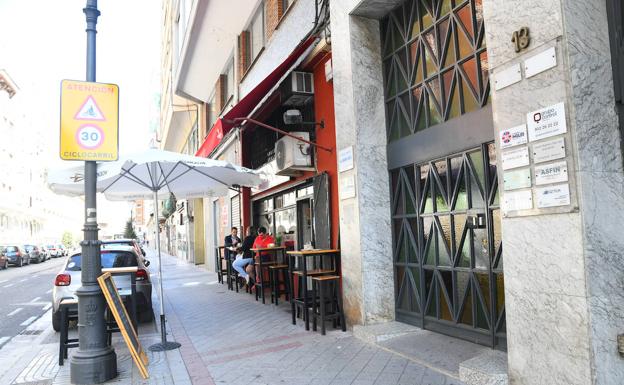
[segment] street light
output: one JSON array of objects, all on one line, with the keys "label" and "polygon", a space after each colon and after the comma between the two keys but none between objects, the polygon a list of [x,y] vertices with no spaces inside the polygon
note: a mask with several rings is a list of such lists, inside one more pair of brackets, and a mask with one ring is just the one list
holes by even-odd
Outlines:
[{"label": "street light", "polygon": [[[77,289],[76,294],[78,298],[78,322],[79,344],[77,352],[72,355],[70,362],[70,379],[73,384],[98,384],[112,379],[117,376],[117,359],[115,351],[108,345],[104,312],[106,305],[105,300],[97,279],[101,274],[101,264],[100,243],[98,236],[96,187],[97,175],[97,165],[95,161],[85,161],[85,212],[84,239],[81,243],[82,251],[81,287]],[[96,82],[96,29],[97,19],[100,13],[97,7],[97,0],[87,0],[86,6],[83,10],[86,16],[87,28],[87,41],[86,80],[90,82]]]}]

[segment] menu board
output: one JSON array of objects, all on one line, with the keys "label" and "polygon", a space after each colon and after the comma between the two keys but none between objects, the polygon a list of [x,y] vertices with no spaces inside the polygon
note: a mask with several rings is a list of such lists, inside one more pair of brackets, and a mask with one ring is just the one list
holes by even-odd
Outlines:
[{"label": "menu board", "polygon": [[110,273],[106,272],[98,278],[98,282],[102,290],[111,311],[134,361],[137,366],[142,377],[146,380],[149,376],[147,370],[148,359],[139,341],[138,336],[130,319]]}]

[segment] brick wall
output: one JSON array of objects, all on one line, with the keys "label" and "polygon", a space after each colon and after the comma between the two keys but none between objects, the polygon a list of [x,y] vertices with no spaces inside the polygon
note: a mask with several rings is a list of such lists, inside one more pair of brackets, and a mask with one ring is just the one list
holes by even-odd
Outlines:
[{"label": "brick wall", "polygon": [[237,70],[238,82],[240,82],[243,76],[247,70],[250,64],[250,53],[248,52],[250,35],[249,31],[242,31],[238,38],[238,63]]},{"label": "brick wall", "polygon": [[284,13],[283,0],[265,0],[265,33],[267,42],[271,37]]},{"label": "brick wall", "polygon": [[215,98],[216,110],[218,114],[223,110],[227,101],[227,75],[221,74],[218,79],[215,85]]}]

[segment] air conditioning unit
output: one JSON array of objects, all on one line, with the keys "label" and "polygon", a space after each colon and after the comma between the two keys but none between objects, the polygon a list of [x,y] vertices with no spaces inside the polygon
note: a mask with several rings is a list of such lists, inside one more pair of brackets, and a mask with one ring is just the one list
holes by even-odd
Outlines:
[{"label": "air conditioning unit", "polygon": [[293,71],[283,83],[282,82],[281,88],[282,104],[285,106],[302,106],[312,99],[314,94],[314,87],[313,74],[311,73],[297,71]]},{"label": "air conditioning unit", "polygon": [[[275,147],[275,157],[277,169],[276,175],[291,176],[299,175],[303,171],[313,171],[311,154],[312,150],[311,145],[289,136],[285,136],[276,142]],[[309,141],[309,133],[305,132],[292,132],[291,134]]]}]

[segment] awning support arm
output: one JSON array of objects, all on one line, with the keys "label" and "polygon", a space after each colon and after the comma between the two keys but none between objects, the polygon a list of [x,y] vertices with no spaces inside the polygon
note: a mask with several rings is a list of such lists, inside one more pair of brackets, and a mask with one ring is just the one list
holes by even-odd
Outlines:
[{"label": "awning support arm", "polygon": [[247,121],[257,125],[279,133],[283,135],[288,136],[308,144],[319,148],[329,152],[333,152],[332,148],[324,146],[297,136],[287,132],[275,127],[268,125],[264,123],[248,117],[240,117],[238,118],[228,119],[232,122],[237,123]]}]

